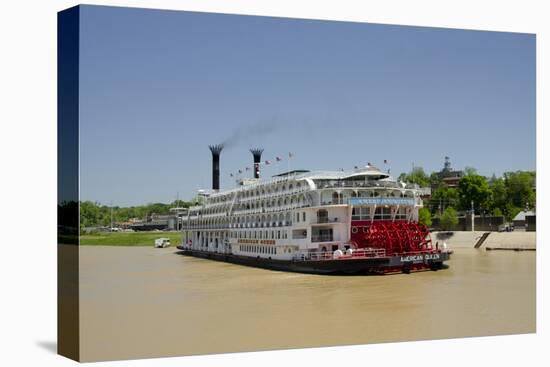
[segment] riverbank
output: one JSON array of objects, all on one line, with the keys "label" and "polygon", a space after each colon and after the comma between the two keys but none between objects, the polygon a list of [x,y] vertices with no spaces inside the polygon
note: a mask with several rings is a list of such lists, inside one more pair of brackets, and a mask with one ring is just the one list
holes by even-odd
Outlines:
[{"label": "riverbank", "polygon": [[162,237],[170,239],[171,245],[175,247],[181,243],[182,233],[179,231],[153,231],[143,232],[140,231],[136,232],[100,232],[92,234],[82,235],[80,237],[80,245],[89,246],[148,246],[153,247],[155,239],[161,238]]},{"label": "riverbank", "polygon": [[[173,247],[181,243],[182,234],[178,231],[154,231],[140,232],[101,232],[90,234],[80,236],[80,245],[89,246],[153,246],[155,239],[163,237],[169,238]],[[482,249],[503,249],[536,250],[536,232],[514,231],[516,232],[491,232],[479,248]],[[441,244],[445,242],[452,248],[473,248],[485,232],[479,231],[456,231],[452,232],[432,232],[432,240]]]},{"label": "riverbank", "polygon": [[458,231],[452,232],[434,232],[431,234],[433,243],[439,242],[440,246],[444,241],[451,249],[460,248],[474,248],[485,232],[489,234],[478,249],[501,249],[512,250],[516,249],[521,250],[536,250],[536,232],[527,232],[523,231],[505,232]]}]

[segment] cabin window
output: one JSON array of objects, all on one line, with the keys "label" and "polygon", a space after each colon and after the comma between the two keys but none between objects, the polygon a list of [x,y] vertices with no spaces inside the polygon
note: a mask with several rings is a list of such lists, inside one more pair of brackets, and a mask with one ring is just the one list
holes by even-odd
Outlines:
[{"label": "cabin window", "polygon": [[320,223],[328,223],[328,212],[326,209],[322,209],[317,211],[317,222]]},{"label": "cabin window", "polygon": [[333,241],[333,229],[331,228],[317,227],[319,228],[314,228],[312,232],[312,242],[322,242]]},{"label": "cabin window", "polygon": [[307,238],[307,230],[293,230],[292,233],[292,238],[295,239],[303,239]]}]

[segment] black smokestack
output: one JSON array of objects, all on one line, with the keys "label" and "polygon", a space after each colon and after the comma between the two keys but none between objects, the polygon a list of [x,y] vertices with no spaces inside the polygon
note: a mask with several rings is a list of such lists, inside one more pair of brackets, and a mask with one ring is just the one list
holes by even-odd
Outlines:
[{"label": "black smokestack", "polygon": [[216,145],[210,145],[209,148],[211,150],[212,156],[212,189],[215,190],[219,190],[220,187],[219,182],[220,172],[220,168],[219,164],[220,154],[223,148],[223,144],[220,144]]},{"label": "black smokestack", "polygon": [[253,155],[254,159],[254,178],[259,178],[261,157],[263,150],[262,148],[254,148],[250,149],[250,151]]}]

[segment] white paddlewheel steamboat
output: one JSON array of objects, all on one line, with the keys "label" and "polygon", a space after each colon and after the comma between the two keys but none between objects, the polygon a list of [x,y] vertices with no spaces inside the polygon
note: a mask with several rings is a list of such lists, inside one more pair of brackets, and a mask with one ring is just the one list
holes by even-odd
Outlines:
[{"label": "white paddlewheel steamboat", "polygon": [[259,156],[262,150],[254,150],[254,178],[242,179],[238,187],[219,191],[219,156],[222,146],[215,146],[211,148],[213,156],[213,191],[201,191],[202,203],[190,208],[184,220],[182,245],[178,246],[182,254],[277,270],[324,274],[337,273],[374,273],[407,272],[424,269],[438,270],[450,257],[451,251],[433,244],[428,229],[418,222],[418,210],[422,205],[419,187],[413,184],[406,184],[392,180],[388,174],[372,166],[346,171],[291,171],[266,180],[259,180]]}]

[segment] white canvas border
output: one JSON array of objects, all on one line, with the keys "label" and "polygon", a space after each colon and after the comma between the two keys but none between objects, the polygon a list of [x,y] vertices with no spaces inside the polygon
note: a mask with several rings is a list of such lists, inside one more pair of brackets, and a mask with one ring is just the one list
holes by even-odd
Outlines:
[{"label": "white canvas border", "polygon": [[[2,97],[0,147],[3,165],[0,219],[4,232],[1,273],[4,290],[1,315],[3,352],[0,358],[4,365],[68,365],[74,363],[52,353],[51,348],[56,336],[56,193],[56,12],[78,3],[48,0],[37,2],[3,2],[1,15],[2,55],[0,63]],[[389,1],[385,2],[345,1],[226,1],[200,0],[190,1],[95,1],[99,5],[113,5],[336,20],[537,33],[537,192],[539,225],[537,257],[537,334],[499,337],[472,338],[284,351],[99,363],[98,365],[161,366],[183,365],[196,366],[226,365],[233,366],[282,365],[340,365],[360,363],[366,365],[425,365],[432,362],[448,366],[478,364],[507,366],[529,364],[546,359],[543,345],[547,344],[548,323],[543,311],[548,299],[542,287],[548,274],[545,265],[548,258],[544,245],[548,237],[544,225],[549,205],[543,184],[548,180],[542,157],[547,156],[548,130],[542,122],[548,120],[548,105],[550,33],[543,1]]]}]

